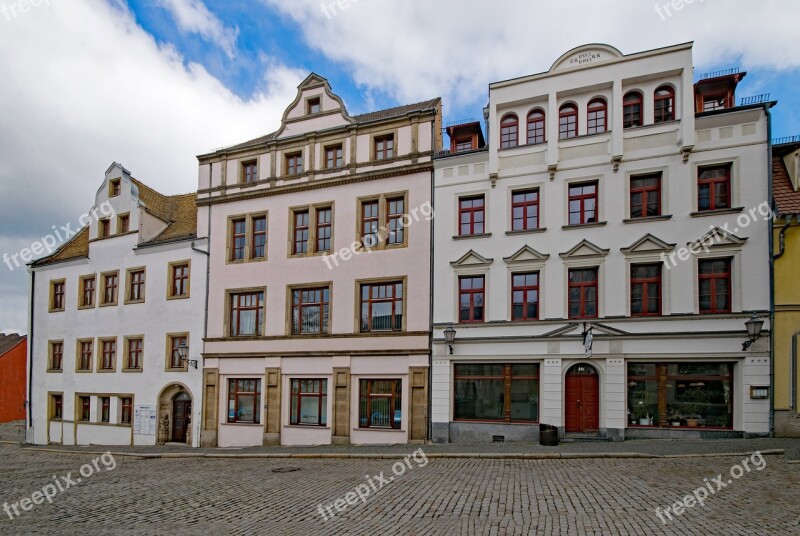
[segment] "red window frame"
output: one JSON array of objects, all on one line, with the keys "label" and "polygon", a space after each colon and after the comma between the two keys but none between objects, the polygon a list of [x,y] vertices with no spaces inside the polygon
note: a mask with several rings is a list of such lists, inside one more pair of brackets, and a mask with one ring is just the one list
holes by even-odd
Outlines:
[{"label": "red window frame", "polygon": [[118,285],[118,274],[108,274],[104,276],[104,304],[112,304],[116,302],[117,291]]},{"label": "red window frame", "polygon": [[[376,380],[362,379],[359,383],[359,428],[376,428],[397,429],[401,428],[402,419],[395,418],[402,409],[402,379],[384,379]],[[380,421],[377,425],[374,421],[375,415],[381,415],[377,412],[373,412],[373,403],[378,400],[386,400],[388,404],[387,409],[391,414],[386,416],[386,421]],[[376,389],[376,387],[386,387],[386,389]],[[373,392],[377,390],[389,392]],[[379,407],[385,405],[379,403]]]},{"label": "red window frame", "polygon": [[53,419],[63,419],[63,395],[52,395],[53,403]]},{"label": "red window frame", "polygon": [[[698,285],[700,312],[702,314],[723,314],[732,312],[732,262],[730,258],[718,258],[714,259],[701,259],[698,263]],[[718,302],[721,294],[718,290],[717,285],[718,282],[723,282],[727,288],[727,298],[725,307],[719,307]],[[704,265],[712,265],[720,262],[724,263],[725,272],[714,272],[712,267],[711,273],[703,273],[703,269]],[[710,307],[705,309],[702,307],[703,285],[708,284],[708,290]]]},{"label": "red window frame", "polygon": [[[404,286],[402,281],[394,282],[368,284],[361,284],[361,291],[360,306],[361,312],[361,332],[386,331],[402,331],[403,325]],[[387,303],[391,308],[391,327],[388,329],[378,329],[373,326],[373,306],[381,306]]]},{"label": "red window frame", "polygon": [[455,152],[464,152],[473,150],[473,140],[470,136],[469,138],[464,138],[456,139],[454,143],[455,148]]},{"label": "red window frame", "polygon": [[[233,415],[229,412],[226,422],[231,423],[243,422],[253,424],[260,424],[261,408],[261,379],[238,379],[230,378],[228,384],[228,391],[229,409],[231,405],[233,401]],[[240,401],[241,396],[252,397],[253,408],[253,420],[238,420],[239,413]]]},{"label": "red window frame", "polygon": [[262,259],[266,257],[267,231],[267,218],[265,215],[252,218],[253,239],[251,249],[251,259]]},{"label": "red window frame", "polygon": [[[729,163],[720,165],[706,166],[698,168],[698,211],[709,211],[726,209],[731,208],[732,204],[731,195],[731,171],[732,165]],[[721,200],[722,196],[717,193],[718,188],[722,186],[725,188],[724,200]],[[703,198],[708,197],[708,207],[703,206]],[[723,171],[724,176],[714,176],[715,172]],[[704,190],[708,192],[707,196],[702,195]],[[710,176],[703,177],[708,173]]]},{"label": "red window frame", "polygon": [[[256,292],[234,293],[230,294],[230,324],[229,328],[231,337],[244,337],[261,336],[263,328],[262,324],[264,301],[264,291]],[[242,333],[242,324],[241,322],[242,314],[251,311],[255,311],[255,333]]]},{"label": "red window frame", "polygon": [[142,368],[143,340],[138,338],[136,339],[128,339],[128,344],[127,369],[137,370]]},{"label": "red window frame", "polygon": [[675,120],[675,99],[674,90],[668,86],[660,86],[654,93],[654,123],[660,123]]},{"label": "red window frame", "polygon": [[130,282],[129,297],[130,301],[139,301],[144,299],[145,283],[145,270],[138,270],[136,271],[130,272]]},{"label": "red window frame", "polygon": [[106,423],[110,423],[110,397],[100,397],[101,401],[101,422]]},{"label": "red window frame", "polygon": [[[598,223],[599,199],[598,195],[599,189],[599,184],[596,180],[595,182],[572,184],[569,185],[569,196],[568,200],[569,216],[569,225],[581,225],[594,223]],[[587,208],[590,200],[594,200],[594,209]],[[579,203],[577,211],[572,209],[574,201]],[[589,187],[593,187],[593,191],[587,193],[584,189]],[[573,215],[578,214],[578,221],[574,222]],[[591,212],[592,216],[588,216]]]},{"label": "red window frame", "polygon": [[[512,311],[511,317],[513,321],[519,321],[538,320],[540,313],[540,297],[539,288],[540,276],[539,272],[530,272],[526,273],[512,273],[512,293],[511,297]],[[535,303],[535,315],[529,316],[528,303]],[[516,310],[517,306],[521,306],[521,315],[516,315]],[[532,293],[536,298],[532,301],[528,301]]]},{"label": "red window frame", "polygon": [[[662,316],[662,264],[636,264],[631,266],[631,316],[641,317],[642,316]],[[649,303],[652,297],[650,294],[650,287],[655,285],[657,294],[657,306],[655,311],[649,311]],[[634,312],[634,302],[637,301],[634,297],[634,289],[640,286],[640,312]],[[638,273],[636,272],[640,269],[652,269],[656,269],[657,276],[650,276]]]},{"label": "red window frame", "polygon": [[530,111],[527,117],[527,143],[528,145],[545,143],[546,139],[546,133],[545,112],[540,109],[535,109]]},{"label": "red window frame", "polygon": [[256,160],[251,162],[242,163],[243,181],[245,184],[256,182],[258,179],[258,166]]},{"label": "red window frame", "polygon": [[[512,401],[513,384],[519,382],[536,382],[537,396],[541,395],[540,372],[540,365],[536,363],[499,363],[479,362],[468,364],[454,364],[454,385],[469,383],[474,385],[480,382],[502,382],[503,390],[502,400],[495,400],[498,406],[502,406],[502,418],[477,418],[460,416],[457,404],[454,413],[454,420],[468,422],[506,422],[539,423],[541,408],[537,400],[537,408],[535,420],[513,418],[511,409]],[[516,368],[518,372],[520,367],[526,367],[531,365],[535,368],[533,374],[513,373]],[[456,387],[453,397],[454,405],[460,391]],[[496,367],[500,368],[496,373],[491,369]],[[482,368],[479,372],[475,370],[475,366]]]},{"label": "red window frame", "polygon": [[65,294],[65,282],[57,282],[53,284],[53,310],[61,310],[65,308],[64,300]]},{"label": "red window frame", "polygon": [[247,226],[245,218],[239,218],[231,221],[231,261],[239,261],[244,260],[246,248],[246,228]]},{"label": "red window frame", "polygon": [[332,251],[332,207],[325,207],[316,209],[316,252]]},{"label": "red window frame", "polygon": [[[485,276],[481,275],[477,276],[459,276],[459,323],[483,323],[485,318],[486,309],[485,300]],[[479,316],[476,311],[479,307],[481,309]],[[465,302],[466,297],[466,307],[464,307]],[[467,314],[463,315],[466,310]]]},{"label": "red window frame", "polygon": [[570,103],[561,106],[559,110],[559,139],[562,140],[577,137],[578,133],[578,110],[577,105]]},{"label": "red window frame", "polygon": [[102,349],[101,370],[113,370],[116,353],[116,340],[107,340],[102,342]]},{"label": "red window frame", "polygon": [[63,343],[61,342],[51,343],[51,370],[62,370],[63,364]]},{"label": "red window frame", "polygon": [[[631,219],[659,216],[662,214],[662,179],[661,173],[656,174],[631,176],[630,197],[630,203]],[[656,179],[657,183],[654,185],[635,185],[636,181],[646,181],[649,179]],[[651,192],[657,193],[657,200],[655,205],[649,201]],[[650,208],[654,205],[654,214],[650,214]],[[639,202],[637,204],[635,197],[640,196]],[[635,207],[639,207],[639,213],[636,212]]]},{"label": "red window frame", "polygon": [[485,233],[485,197],[482,195],[459,198],[459,236],[466,236],[481,235]]},{"label": "red window frame", "polygon": [[507,114],[501,119],[500,126],[500,148],[512,148],[518,146],[519,130],[519,121],[516,114]]},{"label": "red window frame", "polygon": [[[327,379],[321,378],[293,378],[291,381],[291,408],[295,411],[290,411],[290,424],[300,426],[326,426],[327,422]],[[318,406],[318,423],[313,423],[301,422],[302,406],[303,399],[307,398],[316,399]],[[314,391],[310,390],[308,386],[313,384],[317,382],[318,388]]]},{"label": "red window frame", "polygon": [[122,401],[121,408],[122,406],[121,417],[121,423],[126,424],[131,424],[132,408],[132,399],[127,397],[121,399]]},{"label": "red window frame", "polygon": [[80,341],[80,359],[79,366],[78,370],[83,371],[90,371],[92,367],[93,347],[93,341]]},{"label": "red window frame", "polygon": [[91,401],[90,397],[86,396],[79,396],[81,411],[81,422],[91,422]]},{"label": "red window frame", "polygon": [[[292,308],[291,331],[292,335],[325,335],[329,333],[330,325],[329,317],[330,315],[330,291],[329,287],[319,287],[315,288],[292,289]],[[305,314],[305,310],[316,310],[319,321],[316,331],[304,331],[305,325],[303,321]]]},{"label": "red window frame", "polygon": [[642,93],[639,91],[630,91],[623,97],[623,128],[628,128],[643,126],[643,103],[644,99]]},{"label": "red window frame", "polygon": [[587,106],[587,134],[589,135],[607,132],[608,114],[608,108],[606,100],[601,98],[595,98],[590,101]]},{"label": "red window frame", "polygon": [[375,139],[374,160],[384,160],[394,158],[394,135],[378,136]]},{"label": "red window frame", "polygon": [[308,253],[308,247],[310,223],[310,211],[306,209],[302,210],[294,211],[293,216],[293,249],[292,251],[294,255],[300,255]]},{"label": "red window frame", "polygon": [[405,215],[405,197],[398,197],[396,198],[390,198],[386,199],[388,233],[386,237],[387,243],[391,245],[403,244],[405,239],[405,232],[403,224],[403,220]]},{"label": "red window frame", "polygon": [[189,275],[189,265],[184,263],[185,264],[172,265],[172,278],[171,295],[172,297],[179,296],[183,296],[187,295],[187,291]]},{"label": "red window frame", "polygon": [[339,168],[343,166],[343,147],[340,143],[340,145],[330,146],[325,148],[326,160],[326,169],[334,169]]},{"label": "red window frame", "polygon": [[180,369],[184,368],[184,362],[181,358],[179,348],[182,345],[188,345],[188,337],[184,335],[177,335],[175,336],[170,336],[170,368],[175,369]]},{"label": "red window frame", "polygon": [[369,201],[365,201],[361,203],[361,243],[366,247],[374,247],[378,245],[380,240],[379,231],[379,219],[380,205],[379,200],[373,200]]},{"label": "red window frame", "polygon": [[[579,269],[570,269],[568,275],[569,279],[568,283],[569,319],[581,319],[598,318],[599,308],[598,280],[599,274],[598,268],[581,268]],[[587,281],[577,281],[573,280],[573,274],[580,273],[584,275],[591,273],[594,279]],[[595,314],[587,314],[587,307],[593,300],[595,307]],[[577,302],[572,299],[572,289],[579,289],[579,298]],[[590,289],[594,289],[595,299],[590,301],[587,296]],[[572,314],[572,307],[573,303],[578,303],[578,314]]]},{"label": "red window frame", "polygon": [[287,175],[289,176],[302,174],[304,172],[303,163],[303,156],[302,152],[295,153],[286,155],[286,167]]},{"label": "red window frame", "polygon": [[[539,205],[540,201],[540,194],[539,189],[525,190],[512,192],[512,206],[511,217],[512,215],[511,227],[512,231],[519,231],[539,229],[540,217]],[[529,226],[529,219],[536,220]]]}]

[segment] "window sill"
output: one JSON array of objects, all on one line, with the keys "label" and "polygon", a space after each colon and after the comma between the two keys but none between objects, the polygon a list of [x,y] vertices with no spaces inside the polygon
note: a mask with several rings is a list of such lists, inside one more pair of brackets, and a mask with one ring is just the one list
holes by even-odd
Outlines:
[{"label": "window sill", "polygon": [[671,219],[674,217],[671,215],[660,215],[658,216],[653,216],[634,218],[624,219],[623,223],[627,224],[644,223],[648,223],[656,221],[666,221]]},{"label": "window sill", "polygon": [[698,211],[690,213],[690,216],[695,218],[700,217],[712,216],[719,215],[726,215],[742,213],[745,210],[744,207],[734,207],[736,208],[718,209],[712,210]]},{"label": "window sill", "polygon": [[63,373],[63,369],[48,369],[47,368],[46,373]]},{"label": "window sill", "polygon": [[257,427],[261,428],[263,426],[259,423],[250,423],[228,422],[223,422],[222,425],[236,426],[245,427]]},{"label": "window sill", "polygon": [[608,222],[604,221],[602,222],[590,223],[570,225],[565,225],[561,228],[565,230],[574,229],[580,229],[600,227],[606,226]]},{"label": "window sill", "polygon": [[99,374],[111,374],[116,373],[116,369],[100,369],[96,371]]},{"label": "window sill", "polygon": [[87,369],[85,370],[76,370],[75,373],[78,374],[90,374],[94,371]]},{"label": "window sill", "polygon": [[133,369],[129,368],[125,368],[120,371],[123,373],[143,373],[143,368],[137,368]]},{"label": "window sill", "polygon": [[109,303],[104,303],[99,305],[99,307],[111,307],[119,305],[116,303],[118,302],[113,302]]},{"label": "window sill", "polygon": [[175,373],[188,372],[188,367],[182,367],[180,368],[165,368],[165,372],[168,373]]},{"label": "window sill", "polygon": [[283,425],[283,428],[288,429],[295,429],[316,430],[331,430],[331,427],[324,425],[302,425],[299,424],[295,425]]},{"label": "window sill", "polygon": [[191,297],[188,295],[179,295],[175,296],[169,296],[165,299],[170,300],[179,300],[188,299]]},{"label": "window sill", "polygon": [[362,432],[387,432],[402,433],[406,433],[406,430],[402,429],[382,428],[375,427],[369,428],[363,428],[357,427],[359,428],[353,428],[353,431]]},{"label": "window sill", "polygon": [[504,233],[508,236],[522,235],[542,233],[546,232],[548,228],[543,228],[529,229],[523,230],[511,231],[507,231]]},{"label": "window sill", "polygon": [[124,305],[142,304],[146,303],[144,299],[140,300],[128,300],[124,301]]},{"label": "window sill", "polygon": [[455,240],[478,239],[479,238],[490,238],[492,235],[492,233],[481,233],[483,234],[461,235],[454,235],[452,238]]},{"label": "window sill", "polygon": [[95,308],[95,306],[93,303],[92,305],[88,305],[80,306],[76,309],[80,310],[90,310]]},{"label": "window sill", "polygon": [[50,313],[54,313],[63,312],[66,310],[63,308],[59,308],[61,309],[49,309],[48,312]]}]

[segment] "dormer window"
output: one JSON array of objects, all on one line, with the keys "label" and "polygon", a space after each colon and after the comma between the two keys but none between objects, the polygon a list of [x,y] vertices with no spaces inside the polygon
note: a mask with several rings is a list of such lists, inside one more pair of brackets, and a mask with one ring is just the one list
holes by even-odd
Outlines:
[{"label": "dormer window", "polygon": [[110,221],[107,219],[103,219],[98,221],[98,238],[104,238],[110,236]]},{"label": "dormer window", "polygon": [[121,188],[121,184],[120,179],[114,179],[109,182],[109,197],[114,197],[120,195]]},{"label": "dormer window", "polygon": [[315,97],[307,100],[307,115],[313,115],[321,113],[321,101],[320,97]]},{"label": "dormer window", "polygon": [[472,138],[463,138],[461,139],[457,139],[455,143],[456,147],[456,152],[472,151],[473,147],[473,142]]},{"label": "dormer window", "polygon": [[128,214],[123,214],[118,217],[117,226],[117,234],[121,234],[128,233],[129,231],[130,218]]},{"label": "dormer window", "polygon": [[718,95],[709,95],[703,97],[703,111],[712,111],[726,108],[727,94],[720,94]]}]

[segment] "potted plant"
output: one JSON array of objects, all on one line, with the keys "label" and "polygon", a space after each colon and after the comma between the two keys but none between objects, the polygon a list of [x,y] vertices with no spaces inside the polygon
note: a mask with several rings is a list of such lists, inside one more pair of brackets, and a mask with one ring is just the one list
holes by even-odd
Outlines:
[{"label": "potted plant", "polygon": [[700,414],[701,410],[705,408],[706,404],[709,400],[709,394],[701,388],[705,385],[701,382],[696,384],[690,384],[691,389],[687,390],[684,394],[682,398],[684,402],[683,407],[686,412],[686,425],[689,427],[697,427],[702,416]]},{"label": "potted plant", "polygon": [[675,427],[679,427],[683,418],[681,414],[675,410],[672,410],[668,416],[667,419],[671,426]]}]

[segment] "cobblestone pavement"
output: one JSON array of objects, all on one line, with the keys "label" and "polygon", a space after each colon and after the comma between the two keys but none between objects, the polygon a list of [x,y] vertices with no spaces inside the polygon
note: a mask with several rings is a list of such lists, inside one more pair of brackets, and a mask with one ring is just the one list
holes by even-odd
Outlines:
[{"label": "cobblestone pavement", "polygon": [[[0,444],[0,534],[107,535],[193,535],[258,534],[288,536],[365,535],[607,535],[722,534],[727,535],[800,534],[800,464],[789,464],[783,456],[765,456],[766,467],[759,471],[754,468],[706,499],[704,506],[697,505],[664,524],[655,514],[656,507],[666,508],[719,475],[731,480],[731,467],[742,464],[742,457],[642,459],[554,460],[425,459],[420,455],[396,466],[394,460],[223,459],[196,458],[164,459],[117,458],[112,471],[99,461],[94,474],[39,505],[12,520],[2,510],[3,502],[15,503],[56,480],[77,479],[96,456],[25,451],[16,445]],[[355,494],[349,497],[354,506],[346,506],[347,493],[370,489],[363,504]],[[325,522],[319,508],[331,518]],[[406,447],[407,455],[417,447]]]}]

